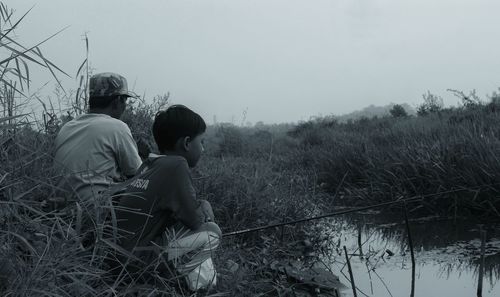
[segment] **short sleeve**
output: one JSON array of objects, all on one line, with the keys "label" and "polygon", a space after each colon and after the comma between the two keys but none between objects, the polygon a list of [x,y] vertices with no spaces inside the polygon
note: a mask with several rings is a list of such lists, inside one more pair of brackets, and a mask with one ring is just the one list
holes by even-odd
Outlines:
[{"label": "short sleeve", "polygon": [[140,156],[139,157],[137,146],[133,138],[130,130],[127,125],[123,123],[120,128],[115,135],[116,150],[115,152],[116,156],[117,164],[121,173],[126,176],[131,176],[135,175],[137,170],[142,163]]}]

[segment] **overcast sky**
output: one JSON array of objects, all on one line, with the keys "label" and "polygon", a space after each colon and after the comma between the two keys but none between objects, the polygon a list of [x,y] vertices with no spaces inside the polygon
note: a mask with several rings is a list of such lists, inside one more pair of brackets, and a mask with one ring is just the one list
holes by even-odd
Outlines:
[{"label": "overcast sky", "polygon": [[[66,26],[70,27],[41,47],[47,57],[74,77],[86,53],[82,35],[87,31],[90,41],[90,60],[95,72],[116,72],[125,76],[136,92],[149,98],[170,92],[172,103],[185,104],[202,114],[208,122],[219,121],[242,123],[244,110],[248,110],[245,121],[273,123],[307,120],[312,116],[347,113],[371,104],[408,103],[415,105],[421,102],[421,95],[428,90],[443,97],[446,104],[456,104],[458,100],[445,90],[449,88],[467,91],[474,89],[484,98],[500,86],[500,60],[498,52],[500,45],[500,0],[188,0],[85,0],[12,0],[3,2],[16,10],[18,18],[33,5],[32,11],[16,33],[25,45],[34,44]],[[50,80],[50,75],[37,72],[32,65],[34,86],[49,82],[44,91],[48,95],[54,88],[55,82]],[[62,80],[66,89],[76,89],[78,83],[73,79]]]}]

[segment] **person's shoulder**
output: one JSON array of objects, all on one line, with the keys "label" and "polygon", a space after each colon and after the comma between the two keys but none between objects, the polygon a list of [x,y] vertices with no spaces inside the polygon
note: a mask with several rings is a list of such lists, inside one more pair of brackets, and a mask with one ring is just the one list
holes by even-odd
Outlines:
[{"label": "person's shoulder", "polygon": [[129,130],[129,128],[127,124],[120,120],[107,115],[101,115],[98,117],[98,121],[105,124],[109,127],[111,127],[121,129]]},{"label": "person's shoulder", "polygon": [[60,131],[67,129],[70,129],[71,127],[79,125],[81,123],[81,119],[80,119],[82,115],[80,115],[64,123],[61,127]]},{"label": "person's shoulder", "polygon": [[79,118],[78,120],[87,124],[90,129],[98,130],[102,134],[117,134],[121,135],[125,133],[130,135],[130,129],[127,124],[120,120],[105,114],[88,114]]},{"label": "person's shoulder", "polygon": [[164,155],[159,155],[151,154],[144,163],[145,165],[144,167],[152,174],[157,174],[171,176],[178,175],[180,171],[182,173],[188,171],[188,164],[185,158],[180,156]]},{"label": "person's shoulder", "polygon": [[168,168],[174,170],[179,167],[183,168],[187,168],[188,164],[185,158],[180,156],[166,155],[159,155],[161,156],[156,156],[157,160],[155,162],[157,167],[158,166]]},{"label": "person's shoulder", "polygon": [[81,120],[80,119],[81,116],[77,116],[77,117],[70,120],[64,123],[59,130],[57,134],[56,139],[61,138],[61,137],[65,138],[72,134],[77,130],[83,125]]},{"label": "person's shoulder", "polygon": [[188,169],[187,162],[184,158],[179,156],[163,155],[158,155],[151,153],[138,171],[138,175],[151,180],[152,184],[158,185],[158,183],[164,183],[167,176],[170,181],[177,180],[184,180],[186,175],[189,176]]}]

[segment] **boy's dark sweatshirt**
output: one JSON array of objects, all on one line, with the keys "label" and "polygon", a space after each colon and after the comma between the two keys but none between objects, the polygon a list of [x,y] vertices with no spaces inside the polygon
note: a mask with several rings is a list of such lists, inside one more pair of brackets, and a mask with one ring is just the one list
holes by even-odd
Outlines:
[{"label": "boy's dark sweatshirt", "polygon": [[122,247],[130,251],[134,246],[141,247],[149,246],[151,241],[158,237],[168,228],[180,223],[193,230],[197,229],[205,220],[203,213],[200,209],[200,203],[197,199],[186,159],[180,156],[162,155],[155,155],[151,154],[140,167],[136,176],[131,180],[127,182],[125,187],[120,191],[118,200],[115,205],[118,227],[124,237],[119,241]]}]

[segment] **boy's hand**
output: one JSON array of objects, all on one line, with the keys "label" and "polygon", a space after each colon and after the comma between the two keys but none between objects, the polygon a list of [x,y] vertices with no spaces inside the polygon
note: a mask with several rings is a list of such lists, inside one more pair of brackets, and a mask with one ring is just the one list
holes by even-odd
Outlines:
[{"label": "boy's hand", "polygon": [[202,213],[205,217],[205,222],[213,221],[215,220],[213,211],[211,206],[209,202],[205,200],[200,200],[200,205],[199,207]]}]

